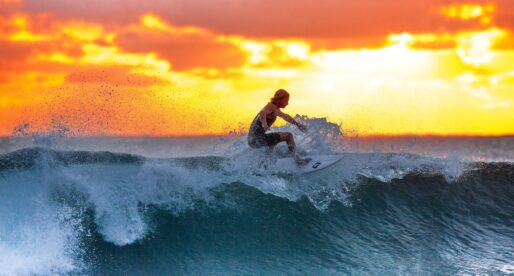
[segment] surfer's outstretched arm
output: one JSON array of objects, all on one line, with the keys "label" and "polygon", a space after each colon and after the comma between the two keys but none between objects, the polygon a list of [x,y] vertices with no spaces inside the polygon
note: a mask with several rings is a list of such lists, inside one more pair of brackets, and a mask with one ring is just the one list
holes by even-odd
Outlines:
[{"label": "surfer's outstretched arm", "polygon": [[278,116],[282,118],[286,121],[292,124],[297,126],[301,131],[305,131],[307,130],[307,126],[296,121],[294,118],[287,114],[281,111],[279,111]]}]

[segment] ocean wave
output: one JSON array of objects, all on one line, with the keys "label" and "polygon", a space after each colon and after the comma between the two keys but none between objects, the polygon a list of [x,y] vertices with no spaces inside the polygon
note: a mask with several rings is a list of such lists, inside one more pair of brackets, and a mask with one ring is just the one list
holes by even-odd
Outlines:
[{"label": "ocean wave", "polygon": [[[342,161],[328,169],[306,176],[254,175],[251,166],[255,160],[244,156],[231,158],[215,156],[157,159],[112,152],[61,151],[42,148],[27,148],[0,156],[0,214],[3,224],[0,229],[0,269],[8,274],[119,273],[123,271],[197,273],[239,272],[253,266],[253,271],[266,271],[275,258],[283,261],[270,272],[295,273],[290,268],[313,272],[309,267],[323,267],[325,273],[381,273],[372,263],[381,261],[385,271],[412,273],[430,271],[430,261],[441,264],[440,273],[496,272],[508,269],[514,226],[514,165],[510,163],[464,163],[460,161],[428,158],[409,154],[345,153]],[[350,268],[357,262],[361,262],[357,271]],[[228,267],[224,259],[234,260]],[[408,261],[420,262],[417,268]],[[261,262],[253,261],[252,255]]]}]

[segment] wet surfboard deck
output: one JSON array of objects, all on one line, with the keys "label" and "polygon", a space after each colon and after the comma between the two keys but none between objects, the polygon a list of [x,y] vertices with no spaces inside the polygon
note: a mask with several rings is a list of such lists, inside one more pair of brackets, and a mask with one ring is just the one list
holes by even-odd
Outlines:
[{"label": "wet surfboard deck", "polygon": [[263,173],[282,174],[297,175],[301,175],[315,172],[324,169],[333,165],[340,161],[344,157],[341,155],[317,155],[313,156],[303,157],[304,158],[312,158],[307,164],[301,166],[297,165],[293,158],[280,158],[263,163],[260,169]]}]

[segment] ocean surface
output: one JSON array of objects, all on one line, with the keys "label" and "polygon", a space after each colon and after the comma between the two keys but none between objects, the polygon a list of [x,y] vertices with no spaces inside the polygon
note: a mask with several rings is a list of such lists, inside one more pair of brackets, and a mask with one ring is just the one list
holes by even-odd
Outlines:
[{"label": "ocean surface", "polygon": [[[162,138],[140,137],[71,137],[54,133],[25,135],[0,138],[0,275],[357,275],[514,275],[514,137],[414,137],[364,138],[340,136],[339,129],[323,120],[310,120],[307,134],[294,132],[302,155],[340,154],[344,159],[332,167],[307,175],[254,174],[264,157],[262,151],[247,149],[244,136]],[[272,157],[286,156],[286,146],[277,146]]]}]

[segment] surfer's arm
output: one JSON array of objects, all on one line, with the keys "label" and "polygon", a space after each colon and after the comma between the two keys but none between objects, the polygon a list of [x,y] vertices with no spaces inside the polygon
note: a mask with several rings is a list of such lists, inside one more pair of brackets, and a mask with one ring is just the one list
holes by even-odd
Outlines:
[{"label": "surfer's arm", "polygon": [[294,118],[287,114],[282,112],[283,111],[279,111],[278,116],[282,118],[286,121],[292,124],[297,126],[301,131],[306,131],[307,128],[306,125],[300,123],[295,120]]}]

